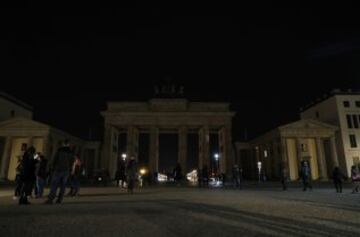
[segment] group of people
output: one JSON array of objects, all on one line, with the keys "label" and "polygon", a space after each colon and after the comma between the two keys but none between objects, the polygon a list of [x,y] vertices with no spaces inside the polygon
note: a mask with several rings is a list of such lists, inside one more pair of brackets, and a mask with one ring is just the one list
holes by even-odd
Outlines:
[{"label": "group of people", "polygon": [[137,168],[135,157],[131,157],[129,161],[125,163],[125,160],[119,159],[118,162],[118,166],[115,174],[116,186],[124,188],[127,187],[128,192],[132,194],[134,191],[136,181],[138,177]]},{"label": "group of people", "polygon": [[40,199],[43,195],[43,192],[47,176],[46,168],[47,164],[47,160],[40,152],[36,153],[35,147],[30,147],[28,148],[24,146],[22,149],[22,154],[19,158],[17,167],[16,168],[16,176],[15,180],[16,184],[15,189],[14,200],[19,199],[19,204],[29,204],[28,196],[32,196],[33,190],[35,193],[35,197]]},{"label": "group of people", "polygon": [[[312,180],[310,167],[307,162],[308,161],[302,161],[299,175],[302,181],[303,185],[303,191],[306,191],[307,189],[312,190],[312,185],[311,180]],[[347,178],[343,173],[337,165],[333,170],[332,173],[332,178],[336,192],[338,193],[342,193],[342,189],[343,183]],[[359,192],[360,186],[360,172],[358,167],[354,165],[351,169],[351,179],[353,186],[352,193],[356,193]],[[285,168],[282,169],[281,180],[283,190],[287,190],[287,184],[289,179],[288,176],[288,170]]]},{"label": "group of people", "polygon": [[[63,199],[67,182],[70,181],[70,189],[69,196],[76,196],[79,192],[79,178],[81,167],[81,162],[79,156],[75,154],[71,148],[68,140],[65,140],[62,147],[58,149],[53,160],[48,170],[48,161],[41,152],[36,152],[35,147],[23,147],[22,152],[23,153],[19,158],[18,165],[16,169],[17,173],[16,178],[16,183],[14,199],[19,199],[19,205],[30,204],[28,198],[33,196],[33,191],[35,194],[35,198],[42,198],[44,193],[44,188],[49,178],[50,180],[50,193],[45,203],[50,205],[57,196],[56,203],[61,203]],[[57,195],[57,190],[60,186],[60,191]]]}]

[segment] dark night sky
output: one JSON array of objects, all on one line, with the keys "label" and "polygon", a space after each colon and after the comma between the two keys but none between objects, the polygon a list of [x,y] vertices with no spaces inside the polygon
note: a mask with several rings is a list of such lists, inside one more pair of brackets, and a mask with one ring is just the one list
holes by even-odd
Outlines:
[{"label": "dark night sky", "polygon": [[250,138],[283,123],[297,119],[300,107],[333,88],[359,88],[360,34],[358,15],[359,10],[354,8],[279,8],[274,5],[254,6],[230,6],[226,9],[208,10],[181,10],[140,7],[109,9],[98,7],[94,10],[75,10],[71,12],[45,12],[28,8],[18,9],[2,9],[0,16],[2,24],[0,39],[1,79],[1,89],[34,106],[37,119],[85,138],[91,126],[97,138],[101,137],[102,120],[99,114],[108,100],[147,100],[153,96],[153,86],[162,82],[169,76],[175,84],[184,85],[187,98],[193,101],[228,101],[238,113],[234,123],[234,139],[240,139],[246,127]]}]

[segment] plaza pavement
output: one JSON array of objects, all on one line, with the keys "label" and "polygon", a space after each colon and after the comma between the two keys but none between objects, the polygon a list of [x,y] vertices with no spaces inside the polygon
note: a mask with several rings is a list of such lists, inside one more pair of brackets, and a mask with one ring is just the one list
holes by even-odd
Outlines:
[{"label": "plaza pavement", "polygon": [[360,236],[360,194],[351,194],[350,188],[346,188],[342,194],[335,193],[334,189],[327,186],[316,188],[311,192],[303,192],[297,184],[284,192],[277,186],[248,185],[242,190],[216,188],[166,187],[158,187],[138,189],[134,195],[127,194],[125,190],[113,187],[93,187],[81,188],[81,196],[73,198],[65,198],[64,203],[60,205],[43,205],[44,199],[31,199],[32,205],[26,206],[19,206],[11,198],[12,190],[8,188],[0,191],[0,237],[25,236],[87,236],[142,236],[151,237],[162,236],[166,237],[177,236],[306,236]]}]

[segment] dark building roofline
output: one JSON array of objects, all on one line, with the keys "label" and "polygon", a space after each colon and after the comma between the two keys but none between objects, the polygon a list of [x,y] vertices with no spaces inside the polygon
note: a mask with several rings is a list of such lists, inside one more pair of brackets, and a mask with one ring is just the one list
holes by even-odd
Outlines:
[{"label": "dark building roofline", "polygon": [[314,106],[334,96],[339,95],[360,95],[360,90],[355,90],[351,89],[345,90],[338,89],[334,89],[328,93],[325,94],[321,97],[316,98],[314,101],[299,109],[300,111],[301,112],[302,112],[309,109]]},{"label": "dark building roofline", "polygon": [[11,102],[28,110],[33,111],[33,107],[27,104],[12,96],[2,91],[0,91],[0,97],[5,99]]}]

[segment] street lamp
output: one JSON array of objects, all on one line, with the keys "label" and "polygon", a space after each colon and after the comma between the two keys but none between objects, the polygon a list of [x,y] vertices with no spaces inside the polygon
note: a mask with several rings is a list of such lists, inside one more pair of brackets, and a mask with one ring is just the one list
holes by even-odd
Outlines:
[{"label": "street lamp", "polygon": [[122,156],[123,160],[125,161],[127,157],[126,153],[123,153]]},{"label": "street lamp", "polygon": [[218,172],[219,164],[219,159],[220,155],[217,153],[215,153],[214,156],[214,158],[216,162],[216,174]]},{"label": "street lamp", "polygon": [[262,162],[260,161],[257,162],[258,170],[259,184],[261,181],[261,170]]}]

